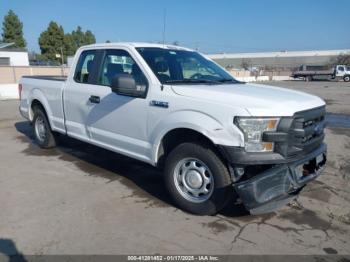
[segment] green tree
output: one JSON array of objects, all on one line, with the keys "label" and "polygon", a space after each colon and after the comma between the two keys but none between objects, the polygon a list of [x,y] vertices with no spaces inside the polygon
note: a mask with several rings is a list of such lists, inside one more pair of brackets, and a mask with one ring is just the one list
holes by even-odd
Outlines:
[{"label": "green tree", "polygon": [[94,34],[89,30],[88,29],[85,33],[79,25],[77,28],[70,33],[65,34],[64,37],[64,52],[65,56],[73,56],[79,47],[91,44],[96,43],[96,40]]},{"label": "green tree", "polygon": [[79,25],[75,31],[73,30],[71,34],[76,47],[76,49],[82,46],[96,43],[96,40],[94,34],[89,30],[88,29],[85,33]]},{"label": "green tree", "polygon": [[85,44],[92,44],[96,43],[96,39],[93,33],[89,30],[88,29],[85,33]]},{"label": "green tree", "polygon": [[43,32],[41,34],[39,38],[39,44],[41,51],[42,57],[49,60],[59,60],[61,63],[61,58],[56,57],[57,54],[61,55],[61,48],[62,50],[65,63],[68,56],[73,56],[79,47],[86,45],[95,43],[96,41],[95,37],[92,32],[88,29],[85,33],[79,25],[76,30],[74,30],[70,33],[64,33],[64,29],[59,25],[55,22],[51,21],[47,29]]},{"label": "green tree", "polygon": [[72,35],[73,34],[68,33],[64,35],[64,54],[67,56],[74,56],[75,53],[77,49],[77,46]]},{"label": "green tree", "polygon": [[343,53],[332,59],[331,58],[330,64],[333,65],[345,65],[350,66],[350,53],[345,53],[345,54]]},{"label": "green tree", "polygon": [[4,18],[2,30],[3,30],[2,37],[2,41],[8,43],[13,43],[15,44],[11,47],[24,48],[26,47],[26,42],[23,36],[23,25],[16,14],[11,10],[10,10]]},{"label": "green tree", "polygon": [[39,39],[39,44],[41,51],[41,53],[46,59],[51,60],[56,60],[61,59],[56,57],[56,54],[61,54],[61,48],[66,54],[66,47],[64,31],[61,25],[60,27],[56,22],[51,21],[48,26],[47,30],[41,33]]},{"label": "green tree", "polygon": [[83,32],[81,27],[79,25],[75,31],[73,30],[71,34],[74,42],[76,46],[76,48],[80,48],[79,47],[84,45],[85,39],[85,33]]}]

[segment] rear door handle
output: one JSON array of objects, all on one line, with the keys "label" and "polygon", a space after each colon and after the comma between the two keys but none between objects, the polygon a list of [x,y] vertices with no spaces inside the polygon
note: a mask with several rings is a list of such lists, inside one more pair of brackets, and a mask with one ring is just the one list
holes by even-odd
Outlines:
[{"label": "rear door handle", "polygon": [[91,95],[89,99],[90,102],[93,103],[97,104],[100,103],[100,97],[98,96]]}]

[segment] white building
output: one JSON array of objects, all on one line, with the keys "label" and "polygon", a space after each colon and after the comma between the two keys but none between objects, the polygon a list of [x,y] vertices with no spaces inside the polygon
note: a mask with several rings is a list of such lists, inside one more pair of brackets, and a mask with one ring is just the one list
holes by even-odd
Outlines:
[{"label": "white building", "polygon": [[341,50],[325,50],[303,51],[289,51],[273,52],[251,53],[235,53],[227,54],[229,53],[207,55],[209,57],[225,67],[229,66],[234,67],[240,67],[243,63],[258,67],[265,66],[292,68],[297,67],[304,64],[307,65],[325,65],[329,63],[338,56],[342,54],[350,54],[350,49],[345,49]]},{"label": "white building", "polygon": [[2,43],[1,45],[0,43],[0,66],[29,66],[29,61],[28,52],[26,51],[18,51],[20,50],[5,48],[9,45],[7,44]]}]

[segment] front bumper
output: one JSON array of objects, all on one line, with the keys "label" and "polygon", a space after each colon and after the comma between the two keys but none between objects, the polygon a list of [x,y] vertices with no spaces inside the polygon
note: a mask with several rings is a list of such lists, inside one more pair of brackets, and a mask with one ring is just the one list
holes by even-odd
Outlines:
[{"label": "front bumper", "polygon": [[[302,155],[292,159],[281,161],[275,161],[280,164],[273,165],[268,169],[244,181],[235,183],[233,185],[244,205],[252,214],[258,214],[270,212],[288,203],[294,198],[296,197],[301,190],[306,184],[320,175],[325,166],[327,148],[325,144],[322,144],[319,148],[305,155]],[[253,164],[253,160],[250,158],[250,164]],[[264,161],[258,160],[259,163]]]}]

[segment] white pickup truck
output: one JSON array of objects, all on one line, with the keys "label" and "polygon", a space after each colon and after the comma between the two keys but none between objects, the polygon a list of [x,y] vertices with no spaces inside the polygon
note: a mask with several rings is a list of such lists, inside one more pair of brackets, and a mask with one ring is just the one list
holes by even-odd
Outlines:
[{"label": "white pickup truck", "polygon": [[202,215],[215,214],[229,202],[240,202],[253,214],[269,212],[286,204],[296,197],[304,186],[319,175],[325,166],[326,158],[326,147],[324,143],[325,103],[322,99],[305,93],[269,86],[239,82],[214,62],[195,51],[176,46],[136,43],[91,44],[77,50],[68,78],[24,76],[19,83],[21,114],[33,123],[36,142],[45,149],[56,146],[56,135],[60,133],[148,163],[164,170],[165,185],[177,206],[191,213]]}]

